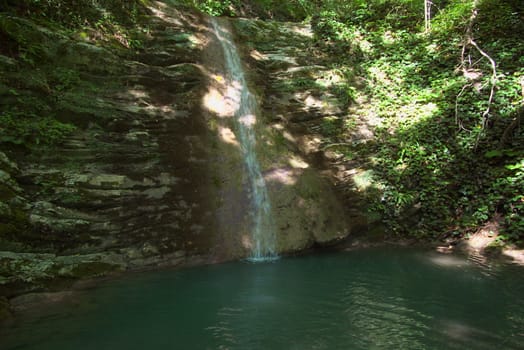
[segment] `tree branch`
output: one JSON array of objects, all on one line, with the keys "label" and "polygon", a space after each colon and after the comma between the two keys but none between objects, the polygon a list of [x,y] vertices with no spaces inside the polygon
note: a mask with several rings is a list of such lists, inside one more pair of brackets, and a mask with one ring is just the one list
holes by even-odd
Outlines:
[{"label": "tree branch", "polygon": [[353,145],[350,143],[331,143],[333,144],[329,144],[321,148],[322,151],[324,151],[328,149],[333,147],[344,146],[349,147]]},{"label": "tree branch", "polygon": [[[487,124],[493,101],[497,82],[497,66],[495,60],[478,45],[473,38],[473,26],[478,14],[478,0],[474,0],[472,12],[468,24],[466,28],[465,37],[461,52],[461,60],[460,67],[465,74],[473,69],[470,69],[477,65],[484,58],[488,60],[491,67],[491,76],[489,82],[491,87],[487,106],[482,115],[482,130],[484,130]],[[456,98],[455,111],[455,117],[457,123],[461,129],[466,130],[459,119],[458,112],[458,104],[460,96],[462,95],[467,88],[473,86],[472,82],[464,85]],[[468,59],[466,59],[466,53],[470,47],[474,48],[482,57],[478,60],[472,63],[470,54],[468,54]],[[480,139],[481,134],[479,132],[475,145],[476,148]]]},{"label": "tree branch", "polygon": [[459,93],[456,97],[455,106],[455,120],[460,129],[467,131],[469,131],[464,126],[460,118],[459,117],[458,107],[459,105],[459,99],[467,88],[472,86],[474,84],[469,83],[464,85]]},{"label": "tree branch", "polygon": [[470,38],[470,43],[473,47],[477,49],[477,51],[489,61],[492,69],[492,75],[490,80],[491,86],[490,96],[488,101],[488,105],[486,109],[483,114],[483,118],[487,118],[490,111],[490,110],[494,95],[497,81],[497,77],[496,62],[484,51],[480,48],[474,40]]}]

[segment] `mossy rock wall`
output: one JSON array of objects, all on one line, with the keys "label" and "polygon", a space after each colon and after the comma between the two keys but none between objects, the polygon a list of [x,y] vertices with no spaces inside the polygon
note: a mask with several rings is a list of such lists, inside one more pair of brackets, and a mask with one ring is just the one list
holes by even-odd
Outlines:
[{"label": "mossy rock wall", "polygon": [[[12,24],[11,37],[38,38],[42,59],[29,62],[15,50],[0,52],[0,111],[6,116],[30,115],[47,121],[43,132],[32,133],[34,120],[28,119],[21,134],[23,143],[15,142],[13,134],[2,135],[0,159],[0,251],[4,251],[0,271],[0,294],[11,295],[49,288],[54,278],[66,281],[144,267],[216,262],[246,257],[250,253],[245,238],[251,230],[248,182],[240,148],[226,141],[224,131],[235,133],[234,123],[210,112],[203,104],[215,74],[223,68],[216,40],[205,17],[191,12],[182,12],[161,2],[154,2],[140,24],[148,30],[142,37],[142,47],[136,48],[115,45],[114,41],[99,41],[93,33],[72,33],[65,30],[37,25],[15,16],[4,21]],[[258,84],[265,73],[305,59],[299,53],[303,43],[298,36],[297,50],[287,52],[298,57],[284,58],[278,55],[266,62],[254,62],[250,45],[240,46],[241,58],[246,61],[247,77],[253,91],[259,98],[261,107],[257,124],[257,155],[269,192],[280,254],[338,241],[349,233],[345,210],[333,191],[327,176],[322,176],[300,146],[300,136],[271,113],[269,107],[273,98],[266,86]],[[336,113],[337,108],[319,109],[311,107],[299,113],[316,116],[323,113]],[[282,40],[276,40],[274,45],[293,45],[288,27],[283,25]],[[244,33],[239,28],[250,23],[233,19],[239,41]],[[27,34],[18,34],[25,22]]]},{"label": "mossy rock wall", "polygon": [[[0,162],[0,249],[6,256],[0,268],[0,294],[8,295],[51,287],[53,279],[66,280],[103,275],[121,270],[158,266],[213,261],[216,237],[214,188],[209,170],[212,166],[211,151],[215,136],[208,128],[200,106],[207,76],[200,62],[208,30],[202,26],[202,17],[195,13],[179,11],[160,2],[150,5],[149,14],[135,25],[148,30],[142,37],[142,47],[135,49],[98,38],[94,33],[79,35],[59,27],[36,24],[28,19],[2,15],[2,29],[13,43],[38,48],[29,61],[16,50],[0,52],[0,111],[4,121],[23,120],[17,133],[2,128]],[[49,120],[45,128],[34,121]]]}]

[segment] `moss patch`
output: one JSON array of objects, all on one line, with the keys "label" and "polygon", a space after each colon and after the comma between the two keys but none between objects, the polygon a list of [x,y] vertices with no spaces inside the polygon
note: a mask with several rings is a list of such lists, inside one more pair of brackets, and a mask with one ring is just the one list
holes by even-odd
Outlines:
[{"label": "moss patch", "polygon": [[1,322],[9,319],[13,316],[12,315],[10,307],[8,300],[4,297],[1,297],[0,295],[0,325],[1,323]]}]

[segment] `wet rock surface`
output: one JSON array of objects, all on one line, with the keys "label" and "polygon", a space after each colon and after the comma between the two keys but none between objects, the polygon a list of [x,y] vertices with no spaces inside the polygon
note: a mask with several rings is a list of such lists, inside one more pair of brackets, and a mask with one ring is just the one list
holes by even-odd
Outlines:
[{"label": "wet rock surface", "polygon": [[[14,147],[0,151],[0,295],[12,297],[25,293],[67,288],[75,279],[96,277],[131,269],[215,262],[246,257],[249,247],[249,193],[241,152],[234,138],[235,127],[232,122],[213,112],[204,102],[214,84],[218,83],[221,57],[206,19],[199,15],[179,11],[156,1],[150,8],[149,33],[141,49],[133,52],[95,45],[35,26],[28,26],[49,47],[42,71],[59,69],[79,71],[78,80],[60,92],[53,106],[59,120],[76,125],[76,129],[58,146],[42,146],[30,151]],[[323,166],[324,159],[314,133],[328,117],[337,122],[347,106],[328,90],[310,88],[310,78],[324,79],[326,68],[313,60],[306,49],[312,43],[308,27],[292,24],[278,24],[239,19],[232,20],[239,42],[249,37],[240,49],[242,58],[246,60],[247,78],[260,102],[260,114],[257,126],[257,154],[271,199],[280,253],[287,253],[339,241],[349,234],[351,220],[359,216],[342,205],[330,182],[332,174]],[[21,68],[7,56],[0,64],[6,80],[21,80]],[[26,79],[24,91],[42,99],[48,94],[45,81]],[[10,96],[0,104],[14,103]]]},{"label": "wet rock surface", "polygon": [[[355,121],[352,115],[352,99],[347,94],[348,73],[333,68],[329,57],[319,49],[315,43],[314,35],[309,25],[299,23],[262,21],[247,19],[240,19],[233,22],[241,42],[251,79],[255,82],[255,90],[260,95],[262,114],[271,131],[273,143],[280,145],[279,153],[284,155],[281,159],[280,166],[273,169],[269,177],[294,188],[294,194],[305,193],[307,197],[298,196],[291,206],[304,208],[305,219],[297,220],[305,225],[296,231],[305,230],[313,234],[307,239],[315,244],[330,241],[334,242],[348,234],[349,230],[363,232],[382,231],[378,219],[367,212],[365,199],[359,194],[361,179],[367,177],[356,161],[348,162],[335,146],[339,141],[331,137],[343,123],[355,123],[355,131],[351,141],[357,143],[372,140],[374,136],[369,130],[368,123],[374,122],[365,118]],[[280,193],[281,186],[274,192],[278,202],[289,202],[293,195]],[[337,236],[336,232],[346,232]],[[309,176],[312,170],[316,175]]]}]

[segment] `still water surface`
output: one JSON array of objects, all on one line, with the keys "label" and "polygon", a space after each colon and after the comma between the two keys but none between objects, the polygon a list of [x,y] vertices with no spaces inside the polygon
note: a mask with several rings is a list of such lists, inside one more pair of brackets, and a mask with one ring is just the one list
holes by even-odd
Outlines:
[{"label": "still water surface", "polygon": [[73,303],[52,307],[36,315],[28,315],[0,333],[0,349],[66,350],[103,349],[332,349],[524,349],[524,269],[509,265],[487,265],[453,256],[412,249],[380,249],[282,259],[268,264],[233,263],[180,270],[139,274],[106,283],[86,293]]}]

